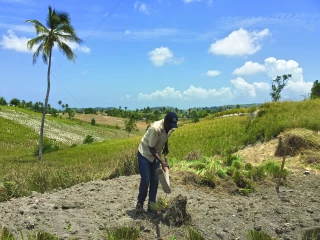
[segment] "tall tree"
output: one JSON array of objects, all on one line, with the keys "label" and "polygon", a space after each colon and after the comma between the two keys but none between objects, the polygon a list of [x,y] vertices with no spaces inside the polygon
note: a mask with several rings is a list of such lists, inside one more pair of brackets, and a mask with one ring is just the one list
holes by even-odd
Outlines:
[{"label": "tall tree", "polygon": [[288,75],[278,76],[277,75],[276,79],[272,80],[272,83],[270,95],[272,99],[273,102],[276,102],[280,100],[281,98],[281,92],[285,86],[286,86],[288,81],[292,76],[291,74],[286,74]]},{"label": "tall tree", "polygon": [[313,84],[312,88],[311,89],[311,93],[310,98],[313,99],[320,98],[320,83],[317,79]]},{"label": "tall tree", "polygon": [[27,46],[30,51],[35,45],[38,45],[36,50],[33,56],[33,64],[35,64],[38,57],[41,52],[42,58],[44,63],[48,65],[47,76],[47,89],[41,124],[40,131],[39,154],[38,159],[42,162],[42,150],[44,130],[44,123],[46,110],[49,98],[50,88],[50,76],[52,53],[52,48],[56,45],[61,52],[67,57],[67,59],[74,62],[76,58],[76,56],[70,47],[65,42],[74,42],[79,43],[83,41],[76,35],[75,29],[71,26],[71,20],[68,13],[64,12],[58,12],[49,5],[46,26],[36,20],[27,20],[26,23],[32,23],[38,36],[35,38],[28,41]]}]

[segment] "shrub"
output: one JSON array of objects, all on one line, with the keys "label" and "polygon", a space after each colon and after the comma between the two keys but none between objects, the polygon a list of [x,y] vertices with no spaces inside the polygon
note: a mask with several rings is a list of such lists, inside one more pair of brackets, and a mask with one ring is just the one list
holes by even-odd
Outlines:
[{"label": "shrub", "polygon": [[94,125],[92,126],[96,125],[96,122],[94,118],[92,118],[91,121],[91,125]]},{"label": "shrub", "polygon": [[[50,140],[44,139],[42,149],[42,153],[45,154],[43,153],[48,153],[52,152],[57,151],[59,150],[59,146],[55,144]],[[39,152],[39,145],[37,145],[34,150],[33,156],[38,156]]]},{"label": "shrub", "polygon": [[87,135],[84,140],[83,143],[85,144],[89,144],[94,142],[94,139],[92,135]]}]

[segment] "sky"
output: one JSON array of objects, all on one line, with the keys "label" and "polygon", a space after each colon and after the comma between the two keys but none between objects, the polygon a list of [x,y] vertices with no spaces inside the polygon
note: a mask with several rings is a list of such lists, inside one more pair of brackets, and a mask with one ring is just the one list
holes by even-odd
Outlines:
[{"label": "sky", "polygon": [[261,103],[271,101],[270,92],[272,80],[284,74],[293,74],[282,92],[282,100],[302,101],[310,92],[313,82],[320,78],[319,44],[320,40],[320,1],[316,0],[147,0],[140,1],[128,0],[95,0],[87,1],[65,0],[0,0],[0,95],[9,101],[13,98],[29,101],[44,101],[47,88],[47,65],[43,64],[41,56],[33,66],[32,57],[36,47],[29,51],[26,43],[37,36],[32,24],[25,22],[33,18],[45,24],[49,5],[58,11],[63,11],[68,13],[78,36],[84,41],[80,44],[68,43],[77,56],[75,63],[69,61],[58,49],[54,48],[52,61],[51,84],[49,103],[58,109],[58,101],[73,107],[119,107],[131,109],[161,106],[169,106],[181,109],[239,104]]}]

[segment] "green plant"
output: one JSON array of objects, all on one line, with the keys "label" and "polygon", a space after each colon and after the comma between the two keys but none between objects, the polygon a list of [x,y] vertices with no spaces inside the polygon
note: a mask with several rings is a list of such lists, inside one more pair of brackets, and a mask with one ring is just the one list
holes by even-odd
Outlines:
[{"label": "green plant", "polygon": [[108,228],[106,229],[107,233],[107,240],[120,240],[124,239],[137,240],[139,239],[140,231],[137,229],[133,227],[129,227],[125,226],[126,227],[111,228],[113,229]]},{"label": "green plant", "polygon": [[94,142],[94,139],[92,135],[87,135],[83,141],[84,144],[90,144]]},{"label": "green plant", "polygon": [[0,182],[0,202],[9,200],[10,198],[18,196],[18,191],[17,193],[18,185],[16,182]]},{"label": "green plant", "polygon": [[225,179],[227,176],[226,172],[222,169],[218,169],[216,173],[217,173],[217,174],[220,178]]},{"label": "green plant", "polygon": [[246,239],[249,240],[272,240],[272,238],[266,233],[262,231],[251,230],[247,232],[246,233]]},{"label": "green plant", "polygon": [[204,240],[204,239],[201,235],[196,229],[190,227],[186,229],[186,240]]},{"label": "green plant", "polygon": [[156,202],[150,202],[150,206],[151,210],[155,211],[156,212],[161,212],[167,209],[168,208],[168,204],[169,204],[166,198],[164,197],[159,197]]},{"label": "green plant", "polygon": [[320,238],[320,227],[316,227],[314,228],[310,228],[303,231],[302,236],[302,240],[319,240]]},{"label": "green plant", "polygon": [[[48,153],[52,152],[57,151],[59,150],[59,146],[53,143],[52,140],[44,139],[42,147],[42,153]],[[38,156],[39,152],[39,145],[37,145],[34,149],[33,155],[36,156]]]},{"label": "green plant", "polygon": [[92,126],[96,125],[96,122],[94,118],[92,118],[91,121],[91,125],[94,125]]},{"label": "green plant", "polygon": [[0,233],[0,240],[15,240],[14,236],[13,235],[6,227],[2,226]]},{"label": "green plant", "polygon": [[273,101],[276,102],[280,100],[281,96],[281,92],[286,85],[287,85],[288,81],[292,76],[291,74],[286,74],[288,75],[278,76],[277,75],[276,79],[273,79],[272,82],[271,90],[270,95],[271,96]]}]

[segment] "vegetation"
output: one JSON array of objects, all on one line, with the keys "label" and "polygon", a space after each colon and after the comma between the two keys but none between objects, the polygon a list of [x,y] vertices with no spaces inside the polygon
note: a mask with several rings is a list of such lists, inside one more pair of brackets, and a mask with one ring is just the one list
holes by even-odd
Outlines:
[{"label": "vegetation", "polygon": [[276,79],[273,79],[272,82],[271,90],[270,95],[272,97],[272,101],[275,102],[279,101],[281,98],[281,92],[286,85],[287,85],[288,81],[292,76],[291,74],[286,74],[288,75],[278,76],[277,75]]},{"label": "vegetation", "polygon": [[310,98],[313,99],[320,98],[320,83],[317,79],[313,84],[312,89],[311,87],[311,91]]},{"label": "vegetation", "polygon": [[266,233],[262,231],[251,230],[246,233],[246,239],[249,240],[272,240],[272,238]]},{"label": "vegetation", "polygon": [[[254,189],[254,183],[267,177],[276,177],[279,169],[277,164],[266,164],[261,167],[246,165],[233,153],[244,146],[261,141],[267,141],[277,136],[286,129],[303,128],[319,131],[320,99],[299,102],[277,102],[264,104],[260,107],[258,115],[254,120],[247,116],[202,120],[196,124],[190,123],[186,124],[173,133],[170,139],[170,164],[172,168],[185,166],[195,172],[199,172],[204,179],[204,184],[213,185],[218,179],[233,179],[245,194],[248,189]],[[36,143],[37,134],[31,129],[4,118],[0,118],[0,149],[1,153],[0,160],[2,167],[0,173],[0,182],[14,182],[18,185],[16,193],[20,196],[28,195],[32,191],[45,192],[59,187],[66,188],[78,183],[98,179],[106,179],[123,175],[137,174],[136,161],[136,152],[141,136],[128,138],[117,139],[80,145],[86,135],[96,136],[91,133],[83,134],[79,143],[72,142],[59,145],[59,150],[45,154],[45,160],[42,165],[37,164],[36,158],[32,156]],[[73,129],[75,125],[81,127],[81,132],[85,133],[87,128],[101,132],[104,128],[79,121],[47,117],[56,124],[53,128],[58,129],[65,124]],[[18,109],[27,115],[29,120],[41,114],[22,109]],[[0,114],[12,111],[13,107],[4,107]],[[220,155],[222,158],[216,160],[206,156]],[[70,128],[64,128],[58,131],[66,132]],[[71,145],[76,143],[78,146]],[[109,131],[114,129],[105,129]]]},{"label": "vegetation", "polygon": [[47,81],[47,89],[42,118],[40,130],[39,153],[38,159],[42,162],[42,149],[43,145],[44,125],[45,116],[49,98],[50,88],[50,74],[51,68],[52,50],[55,44],[59,48],[66,57],[71,61],[75,61],[76,57],[72,50],[65,42],[73,42],[80,43],[81,39],[77,37],[74,28],[72,27],[68,13],[62,12],[58,12],[53,9],[49,6],[48,10],[47,23],[47,28],[43,24],[36,20],[27,20],[26,23],[32,23],[38,36],[36,38],[29,40],[27,46],[30,51],[35,45],[39,44],[39,45],[33,56],[33,64],[35,64],[38,57],[41,52],[42,54],[42,58],[45,64],[48,64]]}]

